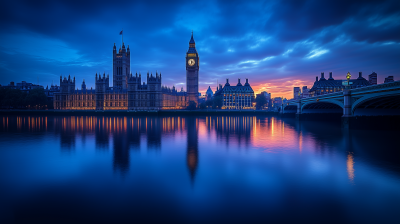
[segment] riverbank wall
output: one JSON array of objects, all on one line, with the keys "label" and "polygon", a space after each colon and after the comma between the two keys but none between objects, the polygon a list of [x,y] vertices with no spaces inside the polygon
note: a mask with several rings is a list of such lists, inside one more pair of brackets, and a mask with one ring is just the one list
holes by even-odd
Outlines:
[{"label": "riverbank wall", "polygon": [[84,110],[86,111],[78,110],[0,110],[0,115],[18,115],[45,116],[247,116],[260,115],[273,116],[277,116],[280,114],[277,112],[257,110],[170,110],[148,111],[116,111],[104,111]]}]

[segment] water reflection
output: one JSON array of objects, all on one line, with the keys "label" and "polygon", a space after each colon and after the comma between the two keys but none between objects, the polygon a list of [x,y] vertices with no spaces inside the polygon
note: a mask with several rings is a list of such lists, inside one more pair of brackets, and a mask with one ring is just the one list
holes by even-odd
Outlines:
[{"label": "water reflection", "polygon": [[[193,181],[199,166],[199,138],[209,140],[215,137],[216,144],[223,144],[228,148],[234,148],[240,150],[256,149],[268,153],[313,153],[317,155],[329,154],[338,149],[344,149],[343,153],[347,152],[346,157],[346,169],[349,180],[354,184],[354,152],[369,156],[377,154],[370,148],[381,147],[382,142],[370,140],[366,143],[363,133],[358,131],[348,132],[342,131],[338,125],[327,124],[321,129],[320,123],[306,122],[299,122],[293,119],[287,119],[283,120],[275,117],[251,116],[227,116],[183,117],[179,116],[163,117],[152,116],[146,117],[117,117],[94,116],[2,116],[1,132],[13,133],[13,132],[50,134],[59,139],[61,152],[72,152],[76,149],[78,142],[86,148],[93,148],[99,152],[112,150],[113,160],[113,169],[122,173],[128,173],[130,165],[130,151],[138,151],[142,148],[148,151],[161,151],[163,139],[174,138],[178,135],[186,137],[186,162],[191,181]],[[392,158],[388,158],[381,152],[377,157],[396,163]],[[174,147],[172,144],[164,147]]]},{"label": "water reflection", "polygon": [[193,117],[188,117],[185,123],[186,123],[187,137],[187,165],[189,170],[192,183],[193,183],[196,171],[198,164],[198,119]]},{"label": "water reflection", "polygon": [[351,182],[354,183],[354,163],[353,156],[351,152],[349,152],[347,156],[347,167],[348,177]]},{"label": "water reflection", "polygon": [[[267,218],[271,222],[295,222],[299,220],[323,220],[327,217],[338,223],[351,221],[384,223],[398,219],[400,176],[400,158],[397,141],[398,132],[352,130],[343,132],[339,124],[315,122],[299,122],[293,119],[263,116],[206,116],[202,117],[182,116],[114,117],[98,116],[4,116],[0,118],[0,175],[3,181],[0,197],[6,206],[0,208],[9,208],[9,216],[25,223],[45,223],[52,219],[57,223],[117,223],[132,219],[158,222],[173,219],[177,222],[207,222],[207,218],[237,222],[255,222]],[[95,220],[82,220],[81,216],[93,218]],[[59,219],[68,216],[67,220]]]}]

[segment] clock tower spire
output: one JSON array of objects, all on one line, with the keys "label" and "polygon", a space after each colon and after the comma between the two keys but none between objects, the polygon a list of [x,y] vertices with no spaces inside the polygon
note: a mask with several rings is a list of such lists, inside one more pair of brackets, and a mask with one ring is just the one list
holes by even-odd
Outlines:
[{"label": "clock tower spire", "polygon": [[196,49],[195,44],[195,42],[193,36],[193,32],[192,30],[191,40],[190,38],[189,44],[189,48],[186,55],[186,81],[187,101],[187,105],[191,101],[195,102],[197,106],[198,102],[198,91],[199,63],[199,56]]}]

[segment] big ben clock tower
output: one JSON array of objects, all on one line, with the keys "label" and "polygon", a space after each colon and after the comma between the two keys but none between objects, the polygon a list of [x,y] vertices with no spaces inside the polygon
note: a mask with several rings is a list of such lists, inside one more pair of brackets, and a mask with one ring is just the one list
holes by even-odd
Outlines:
[{"label": "big ben clock tower", "polygon": [[186,55],[186,81],[187,99],[187,103],[188,105],[190,101],[194,101],[197,106],[198,102],[198,88],[199,66],[199,57],[197,51],[195,47],[195,42],[193,38],[193,32],[192,30],[191,40],[190,38],[189,44],[189,48]]}]

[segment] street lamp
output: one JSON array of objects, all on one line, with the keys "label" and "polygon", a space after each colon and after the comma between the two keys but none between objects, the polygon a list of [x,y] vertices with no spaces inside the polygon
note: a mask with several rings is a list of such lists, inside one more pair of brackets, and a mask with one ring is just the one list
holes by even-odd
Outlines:
[{"label": "street lamp", "polygon": [[351,75],[349,71],[346,76],[347,80],[347,88],[350,88],[350,81]]},{"label": "street lamp", "polygon": [[351,77],[351,76],[350,72],[348,72],[346,76],[346,77],[349,85],[349,81]]}]

